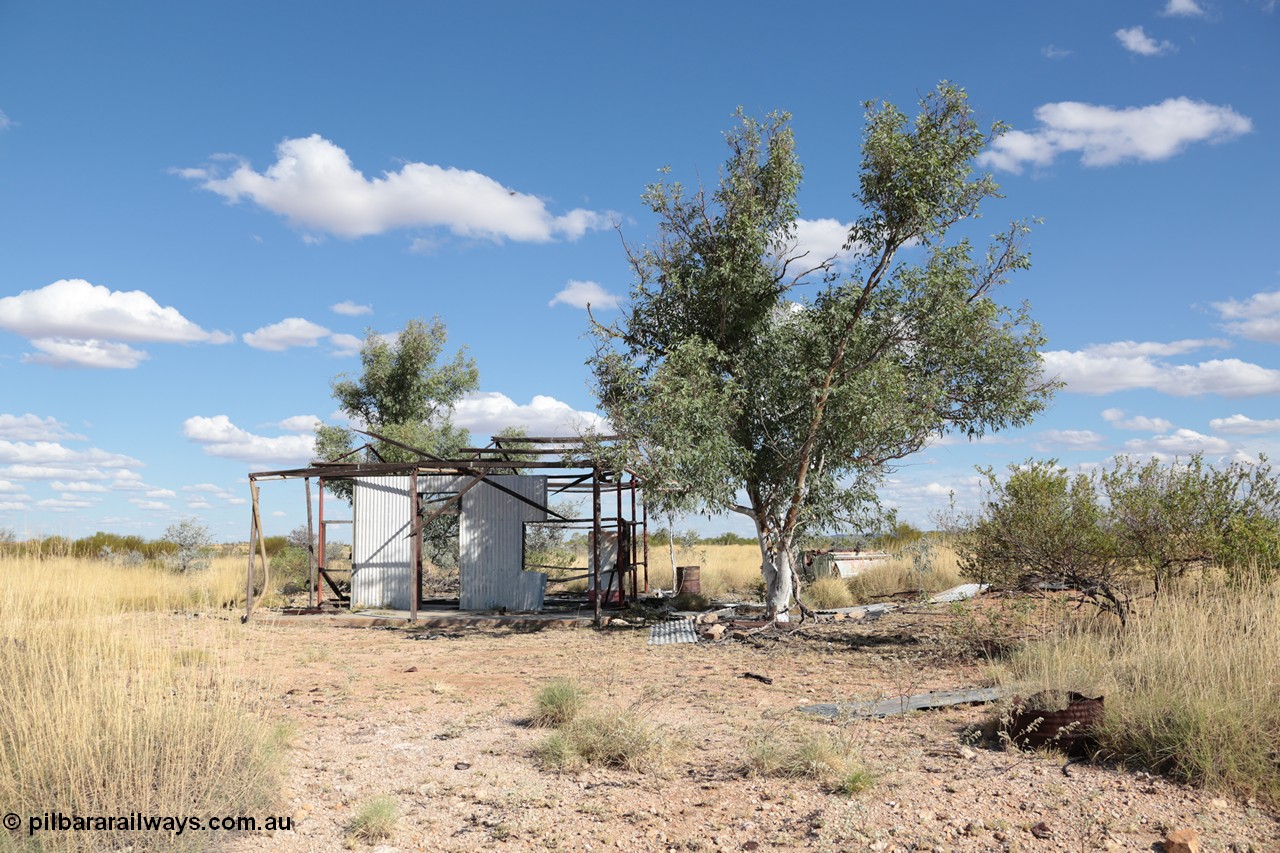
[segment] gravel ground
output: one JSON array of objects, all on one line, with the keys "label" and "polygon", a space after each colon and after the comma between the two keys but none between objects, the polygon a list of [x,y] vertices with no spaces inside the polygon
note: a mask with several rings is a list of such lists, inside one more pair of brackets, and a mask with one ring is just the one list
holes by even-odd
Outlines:
[{"label": "gravel ground", "polygon": [[[810,623],[785,636],[761,635],[688,645],[648,646],[646,630],[636,628],[424,631],[340,628],[303,620],[293,624],[249,623],[232,664],[269,683],[272,712],[297,724],[278,813],[293,818],[294,830],[241,836],[226,846],[232,851],[266,851],[661,850],[1000,851],[1159,850],[1170,831],[1194,830],[1202,850],[1280,851],[1280,820],[1261,808],[1158,778],[1103,765],[1065,764],[1061,755],[991,749],[975,742],[971,732],[993,716],[990,707],[959,707],[845,724],[877,782],[853,797],[828,792],[816,780],[763,778],[743,770],[750,743],[765,727],[795,717],[800,704],[885,698],[983,684],[984,669],[958,655],[947,637],[945,614],[896,613],[874,622]],[[533,752],[548,734],[524,723],[538,688],[554,675],[578,678],[598,706],[634,709],[665,730],[677,748],[665,771],[642,774],[605,768],[563,773],[541,769]],[[364,805],[377,796],[392,796],[401,815],[385,838],[355,838],[352,823]],[[773,684],[741,677],[746,672],[768,675]],[[836,724],[813,720],[814,729]]]}]

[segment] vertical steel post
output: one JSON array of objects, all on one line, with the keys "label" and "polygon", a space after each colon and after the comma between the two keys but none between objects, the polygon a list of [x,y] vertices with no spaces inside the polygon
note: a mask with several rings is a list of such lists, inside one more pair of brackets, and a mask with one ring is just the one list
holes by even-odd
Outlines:
[{"label": "vertical steel post", "polygon": [[601,610],[600,558],[601,550],[601,502],[600,469],[596,466],[593,470],[592,483],[593,518],[593,534],[592,538],[593,562],[594,618],[594,624],[598,629],[602,623]]},{"label": "vertical steel post", "polygon": [[647,522],[647,502],[641,497],[642,517],[643,556],[644,568],[644,586],[646,593],[649,591],[649,578],[648,574],[649,562],[649,536]]},{"label": "vertical steel post", "polygon": [[419,511],[419,498],[417,485],[418,473],[416,467],[410,474],[410,524],[417,528],[411,537],[412,554],[410,564],[410,621],[416,624],[418,617],[419,600],[421,593],[421,559],[420,536],[421,528],[417,526]]},{"label": "vertical steel post", "polygon": [[626,561],[627,565],[624,568],[623,554],[622,487],[622,472],[616,472],[617,481],[615,489],[616,503],[616,545],[617,553],[615,565],[615,575],[618,581],[619,603],[624,604],[626,600],[624,574],[630,570],[629,547]]},{"label": "vertical steel post", "polygon": [[245,614],[242,618],[241,622],[246,624],[252,613],[253,591],[253,579],[255,564],[257,537],[261,536],[258,527],[258,496],[254,481],[250,478],[251,500],[251,534],[249,542],[249,556],[246,574],[246,589]]},{"label": "vertical steel post", "polygon": [[319,523],[318,544],[318,570],[316,588],[316,607],[321,606],[323,599],[323,585],[319,581],[319,575],[327,570],[327,561],[326,556],[327,552],[326,535],[327,531],[324,514],[324,479],[319,477],[318,482],[319,491],[318,500],[318,519]]},{"label": "vertical steel post", "polygon": [[317,596],[318,578],[313,521],[310,478],[305,476],[304,481],[307,510],[307,544],[309,571],[308,606],[312,608],[317,606]]},{"label": "vertical steel post", "polygon": [[[632,473],[630,485],[630,499],[631,505],[628,525],[629,555],[633,584],[633,599],[638,598],[637,586],[638,582],[638,563],[635,552],[637,526],[636,515],[636,478]],[[648,593],[647,584],[644,592]]]}]

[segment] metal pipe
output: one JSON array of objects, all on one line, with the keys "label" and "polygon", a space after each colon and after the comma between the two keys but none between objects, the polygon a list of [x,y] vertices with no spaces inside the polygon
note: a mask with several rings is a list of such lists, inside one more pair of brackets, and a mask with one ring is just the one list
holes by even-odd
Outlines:
[{"label": "metal pipe", "polygon": [[593,558],[594,620],[595,627],[600,628],[602,623],[601,608],[600,563],[601,511],[600,471],[598,467],[593,469],[593,534],[592,538]]},{"label": "metal pipe", "polygon": [[307,545],[309,568],[308,607],[317,607],[318,578],[315,547],[315,537],[313,525],[310,477],[306,477],[304,482],[307,510]]},{"label": "metal pipe", "polygon": [[[418,610],[421,591],[421,552],[420,543],[421,527],[418,527],[412,538],[412,546],[413,550],[410,562],[410,621],[416,624],[418,617]],[[415,523],[418,519],[419,505],[419,498],[417,484],[417,473],[416,469],[410,473],[410,498],[411,518]]]},{"label": "metal pipe", "polygon": [[[318,573],[327,570],[327,560],[326,525],[324,515],[324,496],[325,486],[323,478],[318,478],[319,489],[318,504],[319,533],[318,538]],[[316,583],[316,606],[318,607],[322,604],[323,596],[323,590],[319,583]]]},{"label": "metal pipe", "polygon": [[[622,496],[622,472],[617,472],[617,482],[615,487],[616,505],[616,519],[617,553],[614,573],[617,579],[619,595],[619,604],[625,604],[626,599],[624,573],[631,568],[628,564],[624,569],[623,552],[623,530],[622,513],[623,509]],[[630,560],[628,548],[627,562],[629,565]]]}]

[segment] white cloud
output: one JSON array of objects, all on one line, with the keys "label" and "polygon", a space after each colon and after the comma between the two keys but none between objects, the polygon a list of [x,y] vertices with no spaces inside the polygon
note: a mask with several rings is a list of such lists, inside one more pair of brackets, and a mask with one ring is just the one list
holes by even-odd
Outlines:
[{"label": "white cloud", "polygon": [[218,178],[212,166],[208,177],[198,176],[202,186],[235,203],[245,197],[268,210],[287,218],[295,227],[313,229],[346,238],[357,238],[401,228],[444,227],[459,237],[544,242],[559,238],[578,239],[588,230],[608,227],[609,217],[601,213],[579,209],[555,217],[540,197],[517,192],[478,172],[418,162],[405,163],[400,170],[370,179],[354,168],[345,150],[316,134],[308,137],[283,140],[277,147],[277,162],[260,174],[242,160],[230,174]]},{"label": "white cloud", "polygon": [[170,489],[160,488],[146,490],[145,496],[148,498],[173,498],[177,497],[176,493]]},{"label": "white cloud", "polygon": [[1062,430],[1050,429],[1041,433],[1040,441],[1033,445],[1034,449],[1041,452],[1052,452],[1056,450],[1066,450],[1071,451],[1099,449],[1105,445],[1105,437],[1098,433],[1091,430]]},{"label": "white cloud", "polygon": [[86,450],[72,450],[54,442],[13,442],[0,439],[0,463],[6,464],[42,466],[47,465],[87,465],[108,468],[123,468],[142,467],[143,463],[139,460],[122,454],[116,454],[94,448]]},{"label": "white cloud", "polygon": [[321,424],[320,419],[313,415],[297,415],[285,419],[275,424],[278,428],[289,432],[306,433],[314,433],[317,426]]},{"label": "white cloud", "polygon": [[147,500],[136,498],[131,498],[129,502],[141,509],[151,511],[161,511],[171,509],[170,505],[163,502],[151,500]]},{"label": "white cloud", "polygon": [[1204,435],[1190,429],[1179,429],[1170,434],[1154,436],[1148,439],[1134,439],[1125,443],[1125,450],[1132,454],[1185,455],[1201,452],[1209,454],[1225,454],[1232,450],[1233,444],[1223,439]]},{"label": "white cloud", "polygon": [[991,433],[972,439],[962,433],[950,433],[943,435],[937,436],[930,440],[928,447],[935,447],[985,445],[1018,443],[1022,439],[995,433]]},{"label": "white cloud", "polygon": [[605,420],[593,412],[576,411],[566,403],[548,396],[535,395],[529,404],[519,405],[506,395],[496,392],[475,392],[463,398],[454,410],[454,422],[479,436],[489,436],[506,427],[516,426],[523,427],[528,434],[538,436],[575,435],[586,428],[601,428]]},{"label": "white cloud", "polygon": [[242,336],[245,343],[254,348],[272,351],[279,351],[298,346],[312,347],[332,333],[326,328],[301,318],[286,318],[280,322],[260,328],[254,332],[246,333]]},{"label": "white cloud", "polygon": [[0,109],[0,132],[7,130],[12,124],[11,119]]},{"label": "white cloud", "polygon": [[35,464],[18,463],[0,467],[0,476],[21,480],[63,479],[70,480],[78,478],[88,480],[103,480],[116,476],[117,471],[108,472],[94,467],[85,468]]},{"label": "white cloud", "polygon": [[[8,480],[0,480],[0,493],[12,493],[24,491],[24,487],[19,484],[14,483]],[[63,490],[61,484],[52,484],[55,489]]]},{"label": "white cloud", "polygon": [[1105,357],[1133,357],[1178,355],[1208,347],[1223,348],[1229,346],[1229,342],[1221,339],[1185,339],[1171,342],[1146,342],[1124,341],[1090,345],[1086,349],[1090,354]]},{"label": "white cloud", "polygon": [[0,414],[0,438],[14,440],[47,440],[51,439],[70,440],[85,440],[85,436],[71,433],[64,424],[51,417],[41,418],[33,414],[28,413],[23,415]]},{"label": "white cloud", "polygon": [[[62,492],[83,492],[104,493],[110,491],[107,487],[97,483],[93,483],[81,480],[68,482],[60,481],[54,481],[49,484],[52,489]],[[1,487],[0,491],[4,491]]]},{"label": "white cloud", "polygon": [[363,340],[356,336],[343,333],[331,334],[329,341],[334,347],[333,354],[339,356],[349,356],[358,355],[363,344]]},{"label": "white cloud", "polygon": [[832,218],[811,219],[796,219],[796,255],[804,253],[803,258],[791,264],[795,272],[803,271],[806,267],[812,268],[831,259],[838,263],[849,256],[855,249],[845,249],[845,244],[849,237],[851,225]]},{"label": "white cloud", "polygon": [[1256,435],[1274,433],[1280,433],[1280,419],[1254,419],[1242,414],[1235,414],[1226,418],[1215,418],[1210,421],[1210,427],[1216,432],[1234,435]]},{"label": "white cloud", "polygon": [[1219,312],[1222,319],[1230,321],[1223,326],[1228,332],[1253,340],[1280,344],[1280,290],[1255,294],[1242,301],[1233,299],[1222,302],[1213,303],[1212,307]]},{"label": "white cloud", "polygon": [[1228,397],[1242,397],[1280,393],[1280,371],[1235,359],[1216,359],[1194,364],[1170,364],[1146,355],[1130,356],[1100,355],[1091,348],[1080,351],[1050,351],[1042,354],[1044,375],[1064,380],[1067,391],[1088,394],[1103,394],[1136,389],[1151,389],[1173,396],[1195,396],[1212,393]]},{"label": "white cloud", "polygon": [[1170,42],[1166,40],[1158,42],[1146,33],[1141,25],[1128,28],[1123,28],[1116,31],[1115,35],[1125,49],[1137,54],[1145,56],[1155,56],[1175,50],[1175,46]]},{"label": "white cloud", "polygon": [[149,357],[147,353],[124,344],[93,339],[87,340],[44,338],[31,340],[31,344],[39,350],[39,354],[28,354],[23,357],[24,362],[57,367],[80,367],[104,369],[133,369]]},{"label": "white cloud", "polygon": [[1166,16],[1180,16],[1187,17],[1204,16],[1207,12],[1194,0],[1168,0],[1162,12]]},{"label": "white cloud", "polygon": [[358,304],[350,300],[345,300],[330,306],[332,312],[347,316],[356,316],[372,314],[373,310],[372,305],[362,304]]},{"label": "white cloud", "polygon": [[1056,60],[1063,59],[1071,55],[1073,51],[1066,49],[1059,48],[1051,44],[1041,49],[1042,55],[1051,60]]},{"label": "white cloud", "polygon": [[1126,413],[1122,409],[1108,408],[1101,413],[1102,418],[1113,426],[1119,429],[1159,433],[1167,432],[1173,428],[1173,424],[1168,420],[1161,418],[1152,418],[1140,415],[1126,418]]},{"label": "white cloud", "polygon": [[229,490],[215,484],[209,483],[198,483],[181,487],[181,490],[185,492],[211,493],[216,494],[230,494]]},{"label": "white cloud", "polygon": [[95,503],[85,500],[63,498],[51,499],[38,500],[35,505],[40,508],[57,512],[64,512],[76,509],[92,507]]},{"label": "white cloud", "polygon": [[559,291],[547,305],[552,306],[561,303],[575,307],[585,309],[589,305],[594,308],[601,309],[609,309],[616,308],[618,304],[618,297],[614,294],[607,292],[598,282],[590,281],[569,280],[565,288]]},{"label": "white cloud", "polygon": [[23,502],[8,500],[4,501],[0,501],[0,511],[13,511],[24,510],[28,508],[27,504]]},{"label": "white cloud", "polygon": [[212,418],[199,416],[189,418],[184,422],[183,431],[186,437],[203,445],[203,450],[207,455],[256,463],[293,463],[304,464],[310,461],[314,453],[314,437],[310,435],[295,435],[268,437],[252,434],[234,425],[226,415],[218,415]]},{"label": "white cloud", "polygon": [[208,509],[212,508],[212,504],[203,499],[197,499],[187,503],[187,508],[192,510],[199,509]]},{"label": "white cloud", "polygon": [[174,307],[162,307],[144,291],[115,291],[77,279],[58,281],[37,290],[24,291],[16,296],[0,298],[0,327],[28,338],[47,338],[101,341],[191,343],[195,342],[222,343],[230,341],[232,337],[220,332],[208,332],[185,318]]},{"label": "white cloud", "polygon": [[983,166],[1017,172],[1026,164],[1048,166],[1060,152],[1080,152],[1084,166],[1106,166],[1132,160],[1151,162],[1170,158],[1191,144],[1199,142],[1220,143],[1252,131],[1252,121],[1227,106],[1218,106],[1182,97],[1168,99],[1158,104],[1120,109],[1077,102],[1061,102],[1042,105],[1034,113],[1041,126],[1032,132],[1012,130],[995,141],[989,150],[979,155],[978,162]]}]

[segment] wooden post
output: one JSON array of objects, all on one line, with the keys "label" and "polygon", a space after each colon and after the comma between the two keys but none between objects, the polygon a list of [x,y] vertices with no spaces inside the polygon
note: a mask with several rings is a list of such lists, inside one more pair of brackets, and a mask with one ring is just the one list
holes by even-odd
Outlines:
[{"label": "wooden post", "polygon": [[307,511],[307,546],[309,569],[308,606],[313,608],[317,606],[318,584],[318,577],[312,511],[310,477],[305,477],[304,481]]},{"label": "wooden post", "polygon": [[601,503],[600,468],[593,468],[592,487],[593,513],[593,534],[592,539],[593,561],[594,619],[594,626],[598,628],[602,625],[601,607],[600,559],[601,551]]},{"label": "wooden post", "polygon": [[[326,527],[324,513],[324,478],[318,478],[318,523],[319,521],[317,564],[318,568],[318,574],[327,568],[327,562]],[[316,591],[316,607],[321,606],[323,599],[323,588],[317,576]]]},{"label": "wooden post", "polygon": [[245,613],[241,620],[243,624],[248,622],[252,612],[253,590],[253,580],[256,552],[256,541],[259,535],[258,527],[257,494],[254,482],[250,479],[251,499],[251,533],[249,543],[249,551],[246,578]]}]

